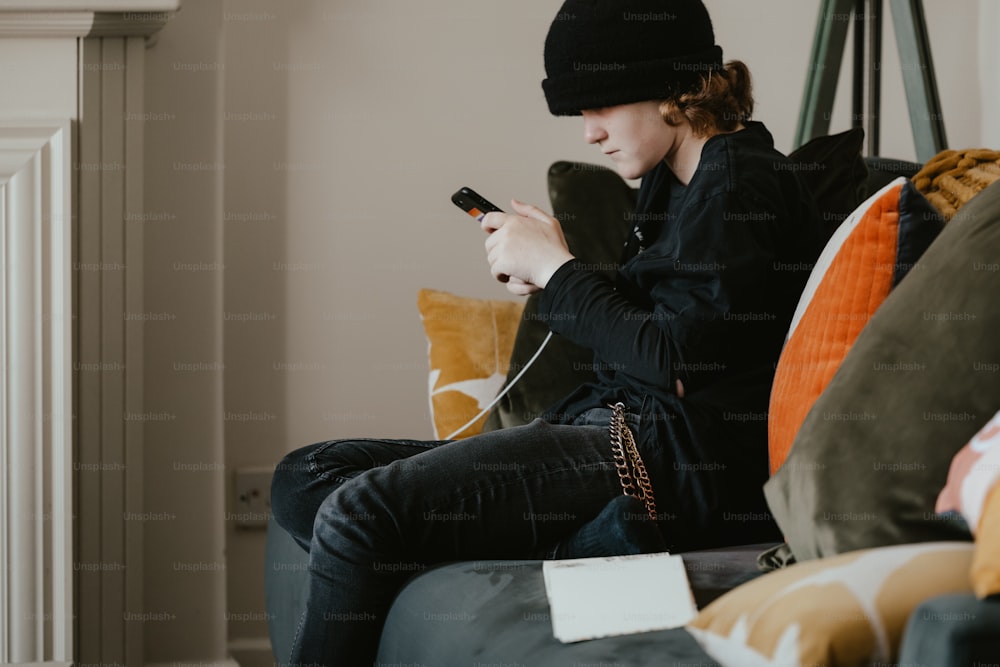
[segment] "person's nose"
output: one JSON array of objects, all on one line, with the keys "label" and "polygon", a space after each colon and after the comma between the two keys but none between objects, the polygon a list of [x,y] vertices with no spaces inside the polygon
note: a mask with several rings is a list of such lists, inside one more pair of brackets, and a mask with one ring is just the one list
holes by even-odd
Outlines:
[{"label": "person's nose", "polygon": [[598,117],[583,110],[582,114],[584,122],[584,135],[585,141],[589,144],[601,143],[608,135]]}]

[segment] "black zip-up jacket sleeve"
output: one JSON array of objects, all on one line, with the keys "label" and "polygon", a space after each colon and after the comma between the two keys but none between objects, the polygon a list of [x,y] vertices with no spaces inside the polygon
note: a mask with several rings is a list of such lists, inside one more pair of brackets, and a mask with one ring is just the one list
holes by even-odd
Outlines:
[{"label": "black zip-up jacket sleeve", "polygon": [[551,330],[593,350],[605,367],[620,370],[630,369],[635,378],[654,385],[664,383],[668,378],[670,361],[678,356],[675,341],[667,329],[654,322],[655,313],[638,307],[618,293],[612,281],[605,276],[587,270],[582,262],[574,260],[564,264],[551,278],[542,296],[539,310],[547,313]]},{"label": "black zip-up jacket sleeve", "polygon": [[539,306],[547,313],[552,330],[594,350],[600,370],[637,389],[672,391],[675,379],[681,379],[689,390],[776,356],[788,321],[776,311],[794,308],[794,294],[801,282],[793,279],[793,291],[781,284],[780,263],[783,211],[775,212],[773,204],[762,204],[730,192],[721,191],[705,197],[687,198],[678,216],[663,229],[653,244],[623,266],[615,282],[588,270],[581,261],[566,262],[550,279]]}]

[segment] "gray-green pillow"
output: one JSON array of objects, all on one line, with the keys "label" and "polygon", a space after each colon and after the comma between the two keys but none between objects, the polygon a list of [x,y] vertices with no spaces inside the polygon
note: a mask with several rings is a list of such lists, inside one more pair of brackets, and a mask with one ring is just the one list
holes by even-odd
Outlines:
[{"label": "gray-green pillow", "polygon": [[[620,261],[626,236],[631,227],[630,217],[635,208],[636,192],[617,173],[605,167],[583,163],[560,161],[553,164],[548,170],[548,187],[553,214],[560,222],[570,250],[576,257],[611,275]],[[487,431],[528,423],[580,385],[597,379],[593,369],[593,352],[559,336],[553,336],[543,353],[517,384],[494,408],[487,417],[483,430]],[[538,294],[528,298],[512,351],[508,382],[521,370],[548,334],[548,325],[538,315]]]},{"label": "gray-green pillow", "polygon": [[764,486],[767,501],[796,558],[801,561],[869,547],[935,540],[971,539],[964,525],[941,518],[934,511],[936,497],[944,485],[952,457],[1000,408],[1000,373],[993,370],[1000,361],[1000,186],[999,182],[982,191],[960,210],[872,317],[800,428],[786,462]]}]

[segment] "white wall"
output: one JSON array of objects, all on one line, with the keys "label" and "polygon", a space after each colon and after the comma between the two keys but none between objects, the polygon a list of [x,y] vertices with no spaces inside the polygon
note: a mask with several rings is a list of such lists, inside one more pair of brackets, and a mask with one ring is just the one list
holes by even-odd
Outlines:
[{"label": "white wall", "polygon": [[[792,148],[810,50],[819,9],[819,1],[774,0],[747,2],[739,0],[705,0],[713,19],[718,43],[724,47],[724,59],[742,59],[749,65],[754,77],[757,105],[755,117],[769,125],[779,149],[788,153]],[[981,111],[979,87],[979,55],[976,41],[978,9],[975,3],[944,0],[925,0],[924,5],[949,147],[956,148],[980,145]],[[891,14],[888,1],[884,5],[882,89],[881,155],[910,160],[916,160]],[[831,133],[851,127],[851,78],[853,37],[849,30],[831,122]]]},{"label": "white wall", "polygon": [[[595,149],[584,144],[580,120],[549,117],[541,90],[543,38],[559,0],[513,0],[503,3],[430,0],[420,3],[379,0],[189,0],[150,52],[147,109],[177,113],[176,123],[150,123],[147,156],[168,165],[179,155],[223,161],[226,168],[194,177],[152,169],[147,179],[148,206],[184,211],[182,219],[147,230],[147,306],[184,314],[183,324],[163,328],[147,337],[147,395],[155,404],[182,404],[191,418],[150,439],[149,448],[204,447],[206,462],[222,465],[227,485],[238,465],[270,465],[294,447],[329,438],[359,436],[428,437],[426,345],[415,304],[416,290],[430,286],[472,296],[507,298],[507,293],[488,277],[479,229],[448,201],[459,185],[471,185],[499,204],[513,196],[546,205],[545,169],[556,159],[602,161]],[[707,0],[726,58],[743,58],[755,73],[758,118],[768,123],[781,150],[791,148],[819,0]],[[192,471],[159,479],[151,468],[151,500],[185,509],[185,522],[211,555],[217,553],[218,528],[225,523],[227,596],[229,638],[263,637],[262,533],[236,530],[219,506],[219,478]],[[954,147],[979,145],[992,124],[980,110],[976,4],[926,0],[949,140]],[[914,156],[900,78],[894,74],[895,45],[887,29],[882,154],[908,159]],[[149,569],[152,600],[174,600],[199,580]],[[175,261],[220,261],[225,270],[188,276],[169,269]],[[173,60],[220,62],[215,72],[175,72]],[[842,86],[831,130],[847,128],[849,90]],[[173,532],[149,531],[149,552],[175,549]],[[196,373],[175,371],[173,361],[201,361],[218,366]],[[177,655],[168,632],[154,640],[163,657]],[[224,457],[217,449],[224,434]]]},{"label": "white wall", "polygon": [[[241,466],[274,465],[280,451],[287,448],[285,393],[288,384],[315,374],[311,367],[287,373],[284,369],[301,369],[286,351],[286,332],[293,324],[286,311],[287,267],[288,179],[299,172],[288,170],[290,120],[289,71],[281,66],[289,62],[288,43],[292,35],[288,15],[281,5],[271,0],[226,0],[222,1],[226,70],[222,123],[227,169],[224,191],[224,262],[226,266],[224,339],[225,387],[225,429],[227,484],[232,485],[234,471]],[[267,636],[262,581],[264,542],[262,532],[237,529],[235,520],[226,520],[226,537],[230,556],[227,560],[229,632],[237,660],[248,661],[247,642]],[[230,512],[234,512],[231,492],[227,494]]]},{"label": "white wall", "polygon": [[449,202],[450,194],[467,183],[504,206],[512,196],[546,204],[545,172],[550,162],[563,156],[595,157],[582,143],[578,122],[548,117],[540,86],[542,40],[559,2],[532,0],[495,4],[438,1],[415,4],[350,0],[337,3],[296,3],[290,13],[290,63],[303,69],[288,73],[288,161],[302,164],[302,170],[287,172],[287,249],[289,265],[313,268],[287,273],[288,359],[319,367],[315,372],[288,374],[286,447],[335,436],[376,435],[429,437],[432,432],[427,420],[426,347],[414,302],[419,287],[449,288],[468,295],[505,297],[507,293],[491,281],[485,266],[481,231]]},{"label": "white wall", "polygon": [[981,145],[995,149],[1000,148],[1000,98],[1000,71],[997,67],[995,48],[996,35],[1000,32],[1000,4],[994,0],[979,0],[978,62],[980,63],[979,76],[982,97],[981,110]]},{"label": "white wall", "polygon": [[151,518],[145,522],[144,598],[150,620],[144,623],[145,657],[148,663],[217,662],[226,658],[226,566],[224,523],[224,498],[222,328],[223,324],[222,187],[225,171],[221,132],[223,79],[221,0],[186,2],[146,54],[145,211],[145,309],[151,316],[144,329],[145,412],[153,416],[145,424],[145,511]]}]

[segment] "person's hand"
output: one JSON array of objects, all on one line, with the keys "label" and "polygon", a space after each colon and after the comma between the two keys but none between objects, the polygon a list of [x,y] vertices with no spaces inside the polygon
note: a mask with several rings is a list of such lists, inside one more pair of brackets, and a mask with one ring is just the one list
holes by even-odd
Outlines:
[{"label": "person's hand", "polygon": [[483,217],[481,227],[490,234],[485,243],[491,274],[498,280],[506,283],[508,291],[520,295],[527,295],[544,289],[548,281],[558,268],[574,257],[569,251],[559,223],[556,219],[538,208],[513,199],[511,203],[516,214],[492,212]]}]

